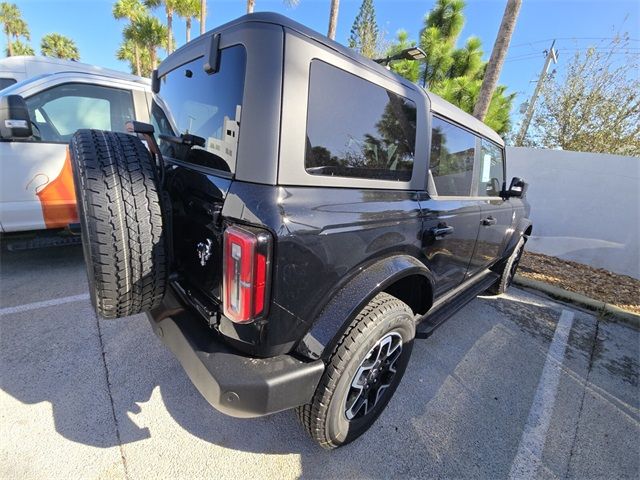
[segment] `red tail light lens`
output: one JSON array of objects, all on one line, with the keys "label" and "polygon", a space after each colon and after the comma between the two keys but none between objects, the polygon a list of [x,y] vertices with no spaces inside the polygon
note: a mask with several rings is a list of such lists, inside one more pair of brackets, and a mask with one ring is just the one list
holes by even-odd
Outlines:
[{"label": "red tail light lens", "polygon": [[247,323],[267,314],[265,310],[268,303],[268,286],[271,249],[271,236],[265,232],[256,232],[249,228],[234,226],[230,226],[224,232],[223,296],[224,315],[235,323]]}]

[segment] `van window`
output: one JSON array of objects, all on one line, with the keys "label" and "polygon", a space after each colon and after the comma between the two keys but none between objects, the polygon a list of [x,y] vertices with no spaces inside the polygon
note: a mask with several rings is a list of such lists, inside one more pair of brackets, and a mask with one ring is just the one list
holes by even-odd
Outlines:
[{"label": "van window", "polygon": [[34,124],[34,137],[37,141],[59,143],[67,143],[75,132],[79,129],[96,129],[126,132],[125,124],[135,119],[134,109],[131,91],[86,84],[63,84],[38,93],[25,100],[32,120]]},{"label": "van window", "polygon": [[504,156],[503,149],[489,140],[482,138],[481,143],[481,153],[479,161],[478,187],[477,196],[499,196],[503,186],[504,180]]},{"label": "van window", "polygon": [[0,78],[0,90],[1,90],[17,83],[16,79],[12,78]]},{"label": "van window", "polygon": [[202,137],[206,143],[203,148],[196,147],[186,150],[168,142],[161,142],[160,146],[163,152],[169,156],[199,165],[228,172],[234,172],[235,168],[240,126],[246,63],[246,54],[244,46],[238,45],[221,50],[219,71],[210,75],[203,70],[204,59],[201,57],[173,70],[161,78],[159,97],[152,109],[152,123],[162,131],[172,130],[172,135],[190,134]]},{"label": "van window", "polygon": [[311,63],[305,160],[306,171],[313,175],[323,175],[399,181],[407,181],[411,179],[414,158],[416,131],[416,106],[414,102],[363,79],[317,60]]},{"label": "van window", "polygon": [[469,196],[471,192],[475,152],[476,136],[469,132],[437,117],[433,117],[430,159],[430,173],[433,178],[437,194],[441,196]]}]

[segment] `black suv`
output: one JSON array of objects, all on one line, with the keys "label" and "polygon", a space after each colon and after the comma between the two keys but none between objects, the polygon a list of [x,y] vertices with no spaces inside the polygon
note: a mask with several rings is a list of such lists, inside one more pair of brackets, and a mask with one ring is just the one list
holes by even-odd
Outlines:
[{"label": "black suv", "polygon": [[523,180],[514,178],[507,189],[503,140],[487,126],[438,97],[307,28],[276,14],[246,15],[190,42],[167,58],[153,75],[155,96],[149,124],[131,123],[130,134],[89,130],[77,131],[70,145],[91,295],[96,310],[106,319],[146,312],[156,335],[172,350],[199,391],[216,409],[236,417],[254,417],[293,408],[311,436],[324,448],[334,448],[357,438],[375,421],[391,398],[407,366],[414,338],[428,336],[441,322],[483,290],[501,294],[509,285],[531,228]]}]

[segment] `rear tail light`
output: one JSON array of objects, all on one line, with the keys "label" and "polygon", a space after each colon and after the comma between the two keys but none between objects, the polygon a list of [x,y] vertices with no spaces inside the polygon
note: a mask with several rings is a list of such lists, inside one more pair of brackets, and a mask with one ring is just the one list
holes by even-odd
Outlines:
[{"label": "rear tail light", "polygon": [[246,227],[230,226],[224,231],[223,297],[224,315],[235,323],[248,323],[265,315],[268,304],[270,267],[271,259],[271,236],[267,233]]}]

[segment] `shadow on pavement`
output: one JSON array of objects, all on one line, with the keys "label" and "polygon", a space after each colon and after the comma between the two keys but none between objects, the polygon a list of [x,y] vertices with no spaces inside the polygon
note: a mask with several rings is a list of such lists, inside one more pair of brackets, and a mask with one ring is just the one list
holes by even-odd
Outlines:
[{"label": "shadow on pavement", "polygon": [[[472,476],[506,476],[518,445],[559,312],[555,307],[510,298],[480,299],[473,302],[427,340],[417,340],[408,370],[392,402],[371,430],[354,444],[332,452],[323,451],[307,438],[291,411],[252,420],[233,419],[217,412],[202,398],[168,350],[162,346],[143,315],[98,323],[87,301],[4,316],[1,323],[0,352],[2,371],[1,388],[15,399],[27,404],[50,402],[56,431],[69,440],[102,448],[132,443],[164,434],[163,442],[172,442],[171,431],[186,432],[209,443],[236,450],[268,454],[299,454],[304,477]],[[80,250],[61,249],[2,255],[3,307],[52,297],[19,298],[23,290],[45,292],[51,283],[79,282],[76,270],[83,270]],[[570,347],[577,352],[572,367],[577,377],[585,377],[588,359],[588,340],[594,326],[585,321]],[[71,295],[86,290],[86,279],[82,285],[71,285]],[[167,426],[166,411],[176,424]],[[145,415],[143,423],[136,417]]]}]

